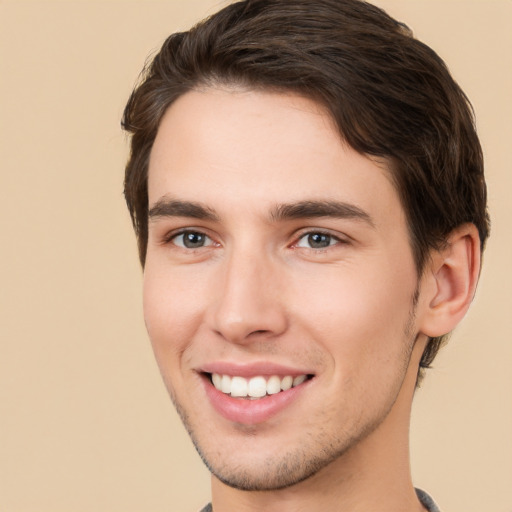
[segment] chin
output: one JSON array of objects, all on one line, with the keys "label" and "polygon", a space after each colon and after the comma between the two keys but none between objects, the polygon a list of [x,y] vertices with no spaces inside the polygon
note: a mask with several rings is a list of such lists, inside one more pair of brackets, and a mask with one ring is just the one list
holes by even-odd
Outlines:
[{"label": "chin", "polygon": [[213,476],[229,487],[245,491],[270,491],[283,489],[291,487],[313,476],[330,463],[337,456],[331,456],[331,460],[318,458],[312,459],[308,457],[304,453],[283,455],[270,457],[265,460],[259,460],[255,463],[250,462],[243,464],[226,461],[212,461],[207,458],[196,445],[199,454]]},{"label": "chin", "polygon": [[[212,475],[227,486],[244,491],[271,491],[289,488],[313,477],[318,473],[328,469],[330,465],[342,459],[344,455],[366,437],[378,426],[377,422],[370,426],[359,430],[356,435],[350,436],[334,437],[327,432],[307,433],[284,449],[284,443],[272,442],[269,446],[262,440],[256,438],[256,431],[251,435],[246,431],[243,439],[239,441],[241,449],[237,449],[236,443],[229,442],[212,445],[219,439],[214,439],[211,432],[207,433],[203,432],[199,439],[189,425],[185,424],[198,453]],[[275,444],[279,444],[280,449],[276,449]]]}]

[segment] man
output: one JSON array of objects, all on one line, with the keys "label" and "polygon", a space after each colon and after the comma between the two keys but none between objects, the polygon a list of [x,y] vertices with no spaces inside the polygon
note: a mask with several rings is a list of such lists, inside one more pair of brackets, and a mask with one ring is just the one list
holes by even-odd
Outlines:
[{"label": "man", "polygon": [[169,393],[197,449],[212,474],[212,502],[204,511],[438,511],[431,497],[413,487],[409,467],[408,430],[413,391],[444,340],[465,314],[475,292],[488,225],[482,155],[468,101],[435,52],[413,38],[409,30],[374,6],[355,0],[252,0],[234,3],[189,31],[169,36],[130,98],[122,122],[131,135],[131,154],[126,168],[125,192],[138,240],[140,260],[144,268],[144,315],[155,355]]}]

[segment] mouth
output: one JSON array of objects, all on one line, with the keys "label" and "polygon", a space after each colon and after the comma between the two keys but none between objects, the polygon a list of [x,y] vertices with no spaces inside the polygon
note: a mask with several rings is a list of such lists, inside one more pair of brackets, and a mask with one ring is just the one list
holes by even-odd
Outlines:
[{"label": "mouth", "polygon": [[214,411],[232,424],[254,425],[263,424],[291,407],[300,407],[305,397],[311,396],[307,390],[311,389],[317,375],[304,369],[261,361],[250,364],[239,364],[220,361],[206,364],[197,372],[203,382],[205,393]]},{"label": "mouth", "polygon": [[256,400],[269,396],[285,392],[300,385],[314,377],[310,374],[303,374],[294,376],[290,375],[255,376],[248,378],[242,376],[213,373],[206,374],[210,381],[217,390],[233,398]]}]

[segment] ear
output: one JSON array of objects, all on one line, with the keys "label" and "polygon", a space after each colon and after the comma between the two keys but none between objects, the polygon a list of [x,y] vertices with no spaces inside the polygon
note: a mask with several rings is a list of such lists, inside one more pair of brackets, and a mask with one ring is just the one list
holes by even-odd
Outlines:
[{"label": "ear", "polygon": [[431,263],[427,266],[422,281],[422,287],[426,291],[424,315],[419,326],[420,331],[430,337],[436,337],[444,335],[453,330],[462,319],[467,311],[475,293],[480,270],[480,241],[477,228],[472,224],[464,224],[453,231],[448,238],[446,247],[431,254]]}]

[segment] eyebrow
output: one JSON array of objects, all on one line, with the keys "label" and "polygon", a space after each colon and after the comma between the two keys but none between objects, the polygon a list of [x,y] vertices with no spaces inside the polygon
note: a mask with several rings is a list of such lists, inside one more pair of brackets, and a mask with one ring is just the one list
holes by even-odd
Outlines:
[{"label": "eyebrow", "polygon": [[[337,201],[312,200],[293,203],[279,204],[272,207],[269,218],[273,222],[301,219],[327,217],[346,219],[354,219],[362,221],[374,228],[376,226],[369,214],[357,206],[349,203]],[[220,221],[219,217],[214,210],[198,202],[178,200],[162,197],[149,209],[148,216],[151,221],[163,217],[187,217],[201,220]]]},{"label": "eyebrow", "polygon": [[193,218],[201,220],[219,221],[219,218],[213,210],[201,204],[196,202],[176,200],[163,197],[156,202],[148,211],[148,216],[151,221],[162,217],[184,217]]},{"label": "eyebrow", "polygon": [[301,201],[296,203],[284,204],[275,206],[271,212],[270,217],[272,221],[288,220],[308,218],[331,217],[343,219],[354,219],[362,221],[374,228],[375,224],[369,214],[357,206],[349,203],[337,201],[312,201]]}]

